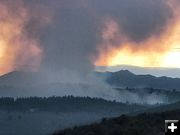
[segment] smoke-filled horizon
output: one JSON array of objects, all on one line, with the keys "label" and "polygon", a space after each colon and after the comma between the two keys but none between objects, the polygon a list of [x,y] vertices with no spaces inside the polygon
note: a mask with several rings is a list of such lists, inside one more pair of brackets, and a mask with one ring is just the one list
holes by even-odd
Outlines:
[{"label": "smoke-filled horizon", "polygon": [[175,0],[122,0],[115,0],[111,1],[107,0],[88,0],[52,0],[30,0],[32,1],[19,0],[15,1],[11,0],[0,0],[0,5],[2,12],[0,13],[1,17],[0,23],[2,27],[0,29],[0,74],[15,70],[37,70],[60,71],[67,70],[85,74],[92,71],[95,65],[103,65],[107,66],[111,65],[126,64],[141,66],[157,66],[178,67],[180,64],[175,58],[179,58],[178,33],[180,30],[179,23],[179,17],[177,13],[179,10],[179,3]]}]

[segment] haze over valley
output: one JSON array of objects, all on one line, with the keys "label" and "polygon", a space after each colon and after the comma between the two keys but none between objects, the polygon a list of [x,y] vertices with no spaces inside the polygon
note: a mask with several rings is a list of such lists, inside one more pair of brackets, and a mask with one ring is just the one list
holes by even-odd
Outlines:
[{"label": "haze over valley", "polygon": [[[43,135],[55,133],[73,135],[79,134],[98,135],[105,134],[109,135],[120,134],[135,135],[145,131],[135,126],[135,122],[145,125],[148,129],[161,134],[163,130],[158,130],[154,127],[144,123],[150,120],[148,116],[152,117],[152,124],[156,121],[164,122],[164,118],[171,118],[172,115],[178,117],[180,116],[174,114],[179,113],[180,105],[180,40],[179,36],[180,30],[180,2],[175,0],[100,0],[17,0],[0,0],[0,110],[0,135]],[[128,124],[132,124],[132,129],[124,128]],[[89,126],[82,126],[87,124],[93,124]]]}]

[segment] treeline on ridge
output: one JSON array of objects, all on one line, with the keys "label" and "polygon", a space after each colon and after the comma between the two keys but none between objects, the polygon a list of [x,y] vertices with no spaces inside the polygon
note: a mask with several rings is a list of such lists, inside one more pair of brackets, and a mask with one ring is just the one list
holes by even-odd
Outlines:
[{"label": "treeline on ridge", "polygon": [[140,108],[140,106],[135,104],[129,104],[119,103],[115,101],[109,101],[102,99],[98,98],[82,97],[65,96],[63,97],[34,97],[16,98],[17,99],[10,97],[1,97],[0,100],[0,110],[11,111],[27,111],[31,110],[38,111],[50,111],[63,112],[72,111],[70,112],[77,111],[122,111],[126,111],[127,109],[131,109],[130,111]]}]

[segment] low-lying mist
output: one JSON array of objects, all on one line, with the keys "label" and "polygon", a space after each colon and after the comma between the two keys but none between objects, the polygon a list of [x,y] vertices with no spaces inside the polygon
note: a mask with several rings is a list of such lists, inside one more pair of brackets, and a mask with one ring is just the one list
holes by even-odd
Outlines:
[{"label": "low-lying mist", "polygon": [[150,92],[136,89],[133,91],[129,91],[124,88],[120,90],[114,88],[108,84],[101,78],[97,77],[94,72],[83,75],[72,71],[66,70],[59,72],[40,72],[42,73],[36,72],[13,72],[3,76],[1,76],[0,81],[1,83],[0,88],[0,92],[1,96],[23,97],[34,96],[44,97],[55,96],[66,96],[71,95],[77,97],[91,97],[102,98],[108,100],[126,103],[149,104],[164,104],[169,103],[168,99],[166,94],[162,93],[154,92],[148,93]]},{"label": "low-lying mist", "polygon": [[[140,103],[152,104],[161,103],[167,103],[166,99],[163,95],[149,94],[140,95],[136,93],[123,91],[118,91],[107,84],[92,73],[97,60],[102,57],[103,63],[106,62],[106,55],[113,49],[118,49],[125,45],[123,41],[127,39],[131,42],[137,44],[130,44],[130,48],[132,47],[135,52],[140,49],[144,51],[147,46],[141,45],[145,41],[154,37],[160,37],[156,35],[162,35],[171,21],[173,14],[176,21],[176,15],[173,11],[173,8],[166,1],[158,0],[139,0],[133,1],[129,0],[111,1],[103,0],[102,3],[98,0],[86,1],[79,0],[75,1],[57,0],[34,0],[28,1],[24,0],[10,1],[5,1],[1,0],[0,5],[3,11],[1,14],[3,19],[0,22],[5,29],[0,30],[0,35],[3,35],[1,40],[0,51],[2,54],[0,73],[3,74],[14,70],[27,71],[39,71],[36,73],[13,73],[1,77],[2,83],[0,83],[1,91],[0,89],[1,96],[62,96],[66,95],[81,96],[86,96],[102,98],[109,100],[115,100],[119,102]],[[151,51],[166,50],[166,46],[160,47],[150,43],[150,48],[155,48]],[[126,38],[119,39],[119,31],[123,33]],[[142,26],[140,22],[147,25]],[[138,19],[134,16],[139,16]]]}]

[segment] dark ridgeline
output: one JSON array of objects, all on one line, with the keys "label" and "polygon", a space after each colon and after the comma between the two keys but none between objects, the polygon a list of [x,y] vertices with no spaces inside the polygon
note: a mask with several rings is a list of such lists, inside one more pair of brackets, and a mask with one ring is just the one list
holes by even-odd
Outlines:
[{"label": "dark ridgeline", "polygon": [[165,133],[165,120],[168,119],[180,119],[180,110],[177,110],[173,111],[157,113],[151,113],[153,114],[148,113],[144,113],[137,116],[130,116],[122,115],[121,117],[108,119],[103,118],[100,124],[95,123],[90,125],[85,126],[75,127],[71,129],[67,129],[59,132],[60,133],[55,133],[52,135],[164,135]]},{"label": "dark ridgeline", "polygon": [[86,97],[77,97],[69,96],[65,96],[63,97],[31,97],[19,98],[15,99],[10,97],[4,97],[0,98],[0,110],[7,111],[28,111],[32,110],[37,111],[59,112],[79,112],[83,111],[92,112],[106,112],[104,113],[111,112],[126,112],[135,111],[146,107],[134,104],[129,104],[119,103],[115,101],[108,101],[103,99]]},{"label": "dark ridgeline", "polygon": [[117,72],[106,72],[102,73],[100,72],[96,72],[96,75],[101,78],[105,79],[106,82],[111,85],[115,87],[126,87],[137,88],[141,87],[142,88],[146,87],[150,88],[159,89],[171,90],[175,89],[178,91],[180,91],[180,78],[172,78],[164,76],[160,77],[156,77],[148,74],[146,75],[138,75],[134,74],[127,70],[121,70]]}]

